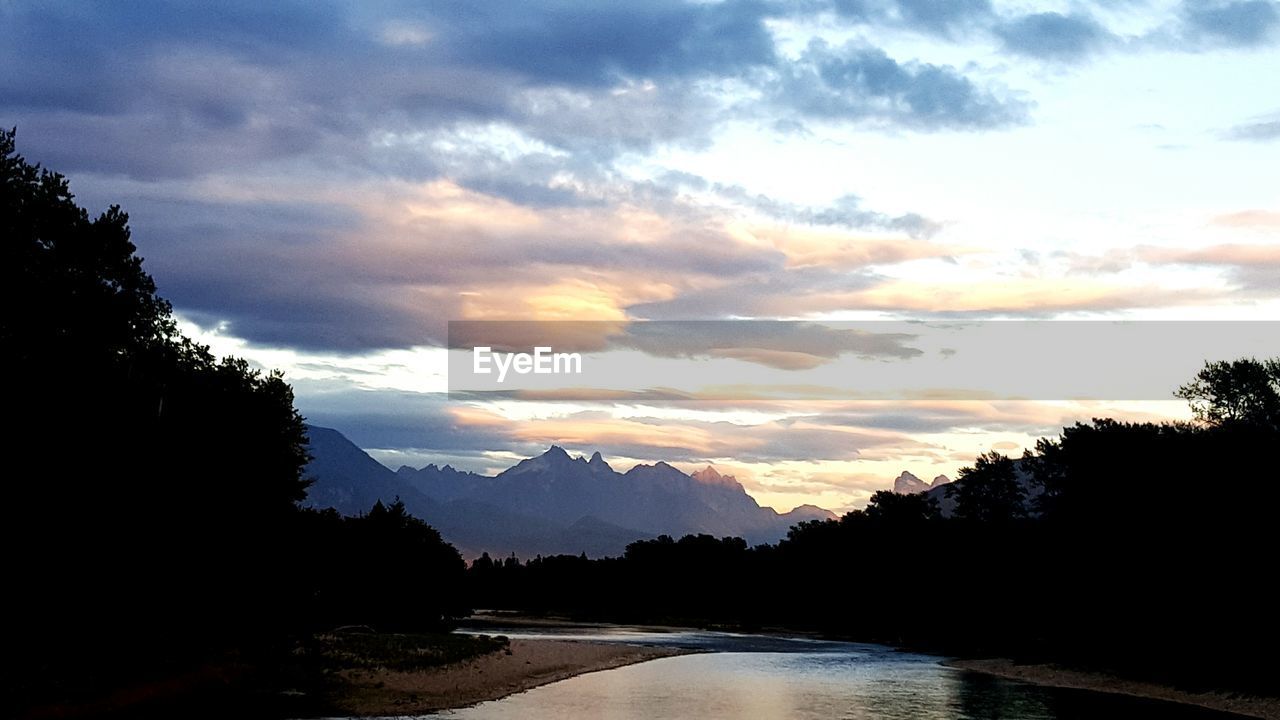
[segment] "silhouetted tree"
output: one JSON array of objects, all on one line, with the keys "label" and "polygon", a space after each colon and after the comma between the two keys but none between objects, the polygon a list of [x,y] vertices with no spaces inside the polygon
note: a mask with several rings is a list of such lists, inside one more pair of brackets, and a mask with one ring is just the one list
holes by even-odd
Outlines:
[{"label": "silhouetted tree", "polygon": [[1022,460],[1022,466],[1029,476],[1032,483],[1040,487],[1041,491],[1034,501],[1034,510],[1048,519],[1056,515],[1063,497],[1069,488],[1067,475],[1062,456],[1063,451],[1060,442],[1046,438],[1039,438],[1036,443],[1034,450],[1025,450]]},{"label": "silhouetted tree", "polygon": [[874,522],[895,527],[917,527],[941,517],[937,501],[926,493],[900,494],[889,491],[877,491],[870,499],[865,512],[868,519]]},{"label": "silhouetted tree", "polygon": [[300,474],[307,459],[304,424],[293,406],[292,391],[278,374],[265,374],[236,359],[221,360],[182,336],[131,240],[127,214],[114,205],[95,219],[75,203],[66,178],[27,162],[16,150],[14,130],[0,132],[0,368],[6,387],[8,462],[33,461],[40,471],[17,474],[7,485],[12,512],[3,525],[11,560],[6,584],[23,590],[13,597],[21,621],[10,655],[24,660],[24,671],[39,671],[36,659],[113,651],[111,667],[126,668],[132,658],[158,663],[290,627],[306,594],[290,566],[301,551],[291,530],[306,486]]},{"label": "silhouetted tree", "polygon": [[1272,429],[1280,429],[1280,358],[1260,361],[1251,357],[1229,361],[1207,362],[1192,381],[1180,387],[1174,395],[1188,401],[1197,420],[1212,426],[1239,424]]},{"label": "silhouetted tree", "polygon": [[992,523],[1013,521],[1026,517],[1025,491],[1018,481],[1016,468],[1013,459],[993,451],[978,456],[973,466],[964,468],[960,471],[956,482],[946,487],[946,494],[956,500],[955,517],[960,520]]}]

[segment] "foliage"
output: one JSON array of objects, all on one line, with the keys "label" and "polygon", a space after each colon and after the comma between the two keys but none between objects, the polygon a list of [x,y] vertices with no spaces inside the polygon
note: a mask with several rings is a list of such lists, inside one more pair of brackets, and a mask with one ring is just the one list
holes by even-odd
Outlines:
[{"label": "foliage", "polygon": [[1218,427],[1236,425],[1244,425],[1280,430],[1280,359],[1258,360],[1251,357],[1229,361],[1207,362],[1192,381],[1180,387],[1175,395],[1188,401],[1197,419],[1203,423]]},{"label": "foliage", "polygon": [[1017,480],[1017,471],[1012,459],[993,451],[979,455],[973,466],[964,468],[960,472],[956,482],[945,487],[947,495],[956,499],[955,515],[959,520],[981,522],[1009,522],[1026,518],[1026,494]]}]

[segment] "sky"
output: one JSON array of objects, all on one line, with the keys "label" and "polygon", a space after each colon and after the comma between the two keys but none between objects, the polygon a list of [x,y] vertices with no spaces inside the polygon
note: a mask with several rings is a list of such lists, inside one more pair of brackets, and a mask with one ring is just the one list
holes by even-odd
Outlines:
[{"label": "sky", "polygon": [[1280,320],[1280,94],[1280,4],[1269,0],[1054,2],[803,0],[795,2],[379,2],[77,3],[0,1],[0,126],[16,127],[19,152],[69,176],[80,202],[95,212],[120,203],[129,214],[140,256],[190,333],[216,350],[284,371],[308,420],[338,429],[390,466],[434,462],[493,472],[556,443],[577,454],[600,449],[616,467],[665,459],[687,470],[709,464],[736,475],[758,500],[784,510],[806,501],[839,510],[858,506],[900,472],[953,474],[981,451],[1017,453],[1067,424],[1103,414],[1136,419],[1186,418],[1180,400],[929,399],[861,401],[740,398],[690,404],[655,393],[621,400],[545,401],[448,397],[445,342],[449,320],[833,320],[881,319]]}]

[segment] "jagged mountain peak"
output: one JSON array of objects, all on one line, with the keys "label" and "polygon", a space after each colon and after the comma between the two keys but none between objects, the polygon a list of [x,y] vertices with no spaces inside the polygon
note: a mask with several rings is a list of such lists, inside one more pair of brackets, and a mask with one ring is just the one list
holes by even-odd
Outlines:
[{"label": "jagged mountain peak", "polygon": [[736,487],[740,485],[733,475],[726,475],[722,474],[711,465],[707,465],[704,469],[693,472],[690,476],[701,483],[708,485],[715,485],[731,487]]},{"label": "jagged mountain peak", "polygon": [[894,480],[893,492],[899,494],[916,494],[928,490],[930,486],[912,473],[908,471],[904,471]]},{"label": "jagged mountain peak", "polygon": [[603,458],[602,454],[598,451],[595,451],[588,462],[588,466],[594,470],[612,472],[612,468]]}]

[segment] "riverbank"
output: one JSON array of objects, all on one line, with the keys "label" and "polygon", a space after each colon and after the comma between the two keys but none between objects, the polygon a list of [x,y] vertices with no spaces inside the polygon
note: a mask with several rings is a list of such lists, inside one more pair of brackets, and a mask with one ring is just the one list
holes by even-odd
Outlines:
[{"label": "riverbank", "polygon": [[419,714],[493,700],[581,674],[611,669],[654,659],[693,652],[689,650],[565,640],[513,639],[507,649],[444,666],[410,671],[379,669],[345,670],[338,674],[339,682],[326,700],[334,711],[349,715],[370,716]]},{"label": "riverbank", "polygon": [[957,659],[945,661],[946,666],[1032,684],[1097,692],[1119,694],[1178,703],[1268,720],[1280,720],[1280,698],[1264,698],[1212,692],[1197,693],[1154,683],[1129,680],[1107,674],[1074,670],[1051,664],[1019,664],[1007,659],[995,658],[991,659]]}]

